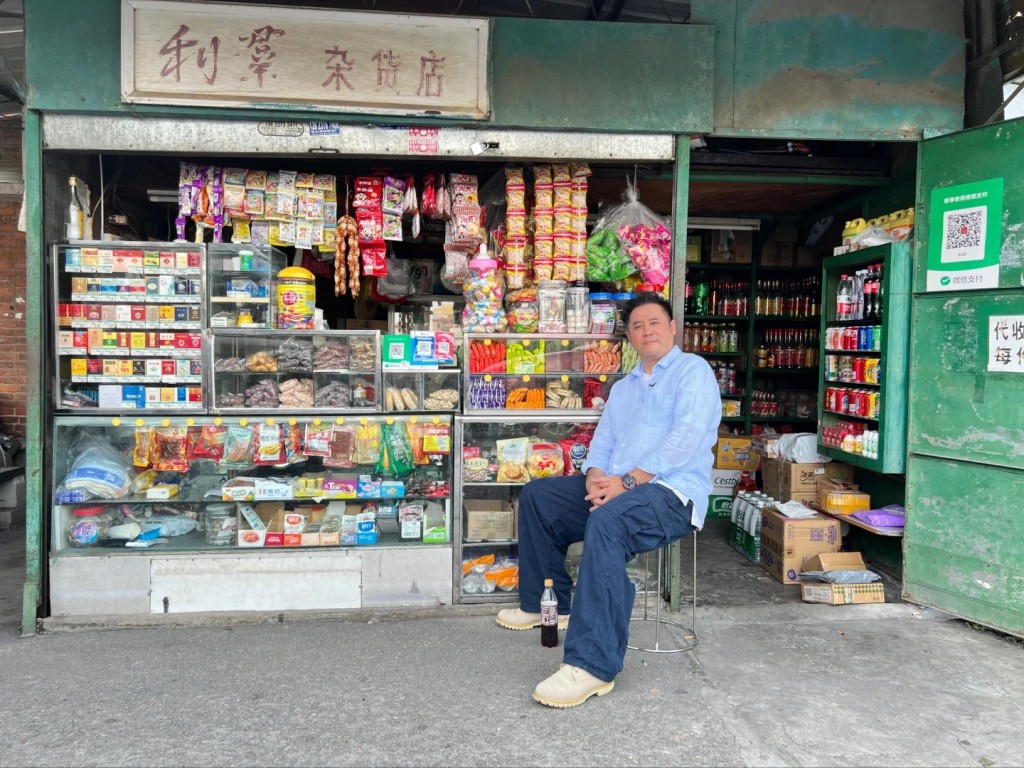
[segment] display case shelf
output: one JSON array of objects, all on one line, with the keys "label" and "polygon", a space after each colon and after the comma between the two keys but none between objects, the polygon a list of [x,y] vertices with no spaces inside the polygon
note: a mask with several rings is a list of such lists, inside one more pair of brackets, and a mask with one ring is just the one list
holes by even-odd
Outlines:
[{"label": "display case shelf", "polygon": [[[131,527],[158,524],[161,541],[148,543],[152,551],[220,551],[259,547],[322,547],[424,544],[451,544],[452,416],[382,416],[324,419],[293,412],[241,417],[186,416],[144,417],[57,416],[51,442],[56,446],[51,486],[53,551],[59,555],[109,554],[147,545],[147,538]],[[85,543],[72,537],[76,522],[92,522],[104,530],[92,529],[95,539]],[[166,484],[178,491],[166,499],[148,498],[147,488]],[[381,461],[383,451],[389,451],[389,464]],[[102,466],[102,479],[92,471]]]},{"label": "display case shelf", "polygon": [[52,244],[50,252],[53,342],[51,346],[54,402],[57,412],[117,413],[123,411],[205,410],[206,402],[204,360],[205,338],[205,248],[202,244],[142,242],[78,241]]},{"label": "display case shelf", "polygon": [[207,363],[212,410],[217,413],[238,414],[251,410],[260,412],[291,411],[305,415],[321,413],[373,413],[382,410],[380,359],[380,336],[378,331],[343,331],[263,329],[256,333],[242,329],[216,328],[212,330],[211,358]]},{"label": "display case shelf", "polygon": [[[566,473],[565,462],[570,460],[565,452],[569,444],[580,447],[571,451],[571,472],[580,471],[598,417],[568,413],[563,416],[520,414],[498,418],[469,415],[455,417],[456,447],[454,481],[455,496],[464,506],[453,514],[453,579],[455,599],[463,604],[514,599],[515,591],[496,589],[491,592],[467,591],[463,570],[463,563],[486,554],[493,554],[499,562],[504,558],[516,558],[518,554],[518,496],[526,482],[497,482],[501,461],[520,462],[525,479],[529,479],[532,462],[528,455],[516,456],[515,451],[532,442],[555,445],[563,465],[556,474]],[[481,526],[487,526],[487,536],[470,536],[481,531]]]}]

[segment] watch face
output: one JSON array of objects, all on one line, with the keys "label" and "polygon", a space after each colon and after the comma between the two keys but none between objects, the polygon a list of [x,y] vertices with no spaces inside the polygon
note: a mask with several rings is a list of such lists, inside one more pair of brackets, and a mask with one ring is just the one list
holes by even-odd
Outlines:
[{"label": "watch face", "polygon": [[633,488],[636,484],[636,480],[631,474],[627,473],[622,476],[622,484],[624,488],[628,490]]}]

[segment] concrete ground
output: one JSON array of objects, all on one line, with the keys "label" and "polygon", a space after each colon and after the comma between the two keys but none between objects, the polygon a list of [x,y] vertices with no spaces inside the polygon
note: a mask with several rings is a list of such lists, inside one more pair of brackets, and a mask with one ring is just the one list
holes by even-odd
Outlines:
[{"label": "concrete ground", "polygon": [[[0,531],[0,766],[70,765],[165,766],[432,766],[1019,766],[1024,765],[1024,650],[1020,642],[899,601],[897,585],[888,583],[889,604],[835,607],[800,603],[796,587],[784,587],[726,547],[722,523],[712,523],[700,539],[696,649],[680,654],[658,655],[630,651],[613,693],[570,710],[549,710],[529,698],[533,685],[557,669],[561,652],[541,647],[538,632],[509,632],[494,625],[494,606],[457,607],[427,612],[358,613],[346,618],[287,614],[273,617],[159,617],[130,629],[125,622],[50,621],[36,638],[18,638],[24,532]],[[690,606],[670,618],[690,624]]]}]

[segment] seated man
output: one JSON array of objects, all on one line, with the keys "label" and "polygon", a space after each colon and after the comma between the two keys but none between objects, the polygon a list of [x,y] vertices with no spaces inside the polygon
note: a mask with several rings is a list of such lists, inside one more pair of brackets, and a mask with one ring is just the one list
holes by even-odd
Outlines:
[{"label": "seated man", "polygon": [[585,474],[534,480],[523,488],[519,502],[519,608],[500,610],[496,622],[505,628],[523,630],[540,625],[540,599],[545,578],[553,578],[558,601],[560,626],[568,620],[572,582],[564,563],[569,545],[583,540],[583,551],[560,670],[536,686],[532,697],[544,705],[561,708],[577,706],[594,694],[601,696],[611,691],[624,660],[635,593],[625,565],[635,554],[655,550],[686,536],[703,526],[711,485],[710,477],[721,412],[718,382],[704,358],[679,351],[675,344],[676,327],[670,303],[658,293],[639,293],[624,309],[627,337],[641,358],[636,367],[613,386],[582,468]]}]

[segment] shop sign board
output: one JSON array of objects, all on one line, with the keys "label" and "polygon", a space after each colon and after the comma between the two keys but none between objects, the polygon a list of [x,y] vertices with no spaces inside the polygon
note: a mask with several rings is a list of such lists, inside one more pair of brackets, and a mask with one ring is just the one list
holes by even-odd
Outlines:
[{"label": "shop sign board", "polygon": [[987,371],[1001,372],[1024,373],[1024,316],[1020,315],[1012,316],[1003,315],[989,317],[988,349],[988,360]]},{"label": "shop sign board", "polygon": [[966,184],[931,189],[926,291],[955,291],[997,288],[999,284],[999,257],[1002,240],[1003,178],[994,178]]},{"label": "shop sign board", "polygon": [[489,21],[482,18],[403,15],[287,7],[151,0],[121,0],[121,96],[125,102],[255,108],[307,107],[352,112],[485,118],[490,112],[487,77]]}]

